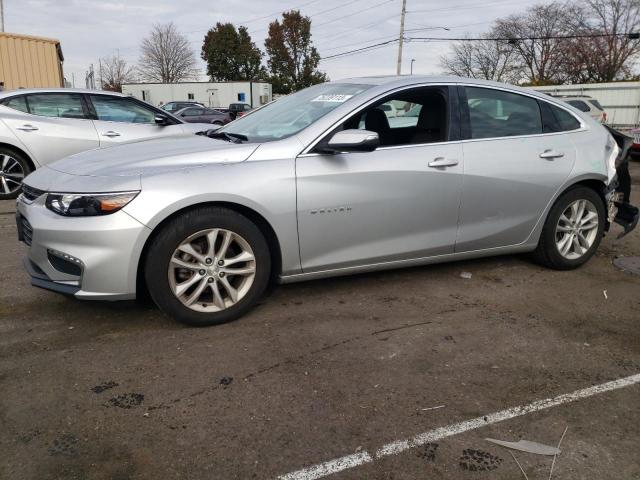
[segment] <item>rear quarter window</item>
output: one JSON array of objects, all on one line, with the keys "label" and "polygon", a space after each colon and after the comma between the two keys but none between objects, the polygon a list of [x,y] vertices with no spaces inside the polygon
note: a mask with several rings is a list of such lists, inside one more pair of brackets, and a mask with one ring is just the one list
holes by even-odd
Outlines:
[{"label": "rear quarter window", "polygon": [[598,101],[599,100],[592,99],[588,101],[590,102],[589,103],[596,107],[596,108],[600,110],[604,110],[604,109]]},{"label": "rear quarter window", "polygon": [[583,112],[588,112],[590,111],[590,107],[584,101],[578,100],[571,100],[567,101],[567,103],[574,107]]},{"label": "rear quarter window", "polygon": [[3,103],[4,106],[26,113],[30,113],[26,102],[26,98],[23,96],[18,96],[20,97],[15,97],[5,100]]},{"label": "rear quarter window", "polygon": [[572,114],[568,111],[546,102],[540,101],[543,120],[543,128],[545,133],[549,133],[569,131],[578,130],[581,126],[580,121]]}]

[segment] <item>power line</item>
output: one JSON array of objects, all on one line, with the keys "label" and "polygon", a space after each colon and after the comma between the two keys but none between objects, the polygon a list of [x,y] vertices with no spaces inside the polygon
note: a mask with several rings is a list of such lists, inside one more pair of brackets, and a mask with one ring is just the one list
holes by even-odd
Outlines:
[{"label": "power line", "polygon": [[368,11],[388,3],[394,2],[397,0],[384,0],[384,1],[363,9],[357,11],[347,15],[344,15],[338,18],[334,19],[321,23],[315,25],[315,29],[316,28],[338,21],[340,21],[346,18],[353,16],[358,15],[366,11]]},{"label": "power line", "polygon": [[640,39],[640,33],[634,32],[628,33],[592,34],[559,35],[551,36],[525,37],[488,37],[472,38],[468,37],[462,38],[425,37],[411,37],[407,38],[407,41],[483,41],[501,41],[514,42],[523,41],[546,40],[580,39],[591,38],[601,38],[622,37],[626,37],[630,39]]},{"label": "power line", "polygon": [[[347,7],[363,0],[352,0],[348,2],[341,5],[337,6],[309,15],[309,19],[323,14],[329,12],[337,10],[342,8]],[[345,15],[337,19],[330,20],[326,22],[316,25],[315,27],[334,22],[332,21],[340,20],[343,18],[352,16],[375,7],[379,5],[374,5],[374,6],[359,10],[351,14]],[[262,28],[258,28],[248,32],[251,35],[262,31]],[[390,2],[396,0],[385,0],[382,4]]]},{"label": "power line", "polygon": [[469,4],[462,4],[446,7],[435,8],[418,10],[408,10],[407,13],[409,14],[438,12],[455,11],[463,9],[467,9],[484,8],[490,6],[496,6],[516,4],[520,4],[523,2],[516,0],[498,0],[493,2],[478,4],[479,3]]},{"label": "power line", "polygon": [[[367,50],[363,52],[359,52],[348,54],[338,57],[330,57],[332,58],[327,57],[323,59],[320,59],[324,62],[325,61],[333,61],[348,57],[352,55],[356,55],[360,53],[367,53],[380,49],[393,45],[393,43],[388,43],[390,44],[383,44],[371,47]],[[395,39],[395,42],[397,42],[397,39]]]},{"label": "power line", "polygon": [[[408,42],[423,41],[506,41],[509,42],[541,40],[555,40],[570,39],[593,38],[622,37],[626,37],[632,39],[640,39],[640,33],[630,32],[632,33],[600,34],[587,34],[565,35],[530,37],[500,37],[478,38],[462,37],[458,38],[450,37],[446,38],[442,37],[408,37],[404,39]],[[326,60],[368,51],[375,48],[391,44],[399,41],[398,37],[393,39],[354,49],[324,57],[321,60]]]},{"label": "power line", "polygon": [[390,40],[363,47],[356,49],[324,57],[320,58],[323,60],[326,60],[343,56],[372,49],[372,48],[386,45],[394,43],[399,41],[398,37]]},{"label": "power line", "polygon": [[[333,43],[337,40],[346,36],[354,34],[354,31],[364,30],[374,26],[378,26],[382,23],[379,19],[375,21],[365,25],[353,27],[349,27],[342,33],[336,34],[338,35],[333,34],[329,36],[325,37],[320,36],[320,42],[324,38],[330,38],[329,44]],[[400,14],[396,14],[398,15],[387,16],[384,21],[390,20],[400,16]],[[317,41],[318,39],[313,40]]]}]

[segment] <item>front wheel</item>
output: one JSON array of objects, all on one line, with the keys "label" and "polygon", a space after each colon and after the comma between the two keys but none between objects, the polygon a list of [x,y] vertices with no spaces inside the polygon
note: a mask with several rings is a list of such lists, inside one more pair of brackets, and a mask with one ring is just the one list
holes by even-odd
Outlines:
[{"label": "front wheel", "polygon": [[268,244],[258,227],[244,216],[234,211],[222,208],[199,208],[185,213],[171,220],[160,232],[151,245],[145,262],[145,277],[151,297],[164,312],[183,323],[196,326],[205,326],[223,323],[239,318],[256,304],[269,282],[271,266]]},{"label": "front wheel", "polygon": [[564,270],[577,268],[587,262],[595,253],[602,239],[605,221],[605,208],[600,195],[590,188],[580,186],[571,189],[560,196],[551,209],[544,226],[538,246],[533,257],[540,263],[553,269]]},{"label": "front wheel", "polygon": [[21,190],[22,182],[25,176],[30,172],[29,163],[20,155],[11,150],[0,147],[0,200],[4,200],[16,198]]}]

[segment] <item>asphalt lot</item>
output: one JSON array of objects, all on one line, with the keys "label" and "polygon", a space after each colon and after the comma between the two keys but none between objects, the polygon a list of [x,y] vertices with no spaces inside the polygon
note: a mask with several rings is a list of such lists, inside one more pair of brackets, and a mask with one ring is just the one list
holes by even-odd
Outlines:
[{"label": "asphalt lot", "polygon": [[[0,479],[228,479],[271,478],[353,453],[375,452],[385,444],[467,420],[640,373],[640,278],[617,270],[612,264],[613,257],[640,255],[640,230],[617,242],[608,235],[594,260],[576,272],[555,272],[536,266],[525,257],[511,256],[379,273],[277,287],[254,312],[237,322],[207,329],[186,328],[161,315],[153,306],[134,303],[84,303],[31,287],[20,263],[26,247],[17,243],[12,202],[0,202],[0,465]],[[554,472],[556,479],[640,479],[640,383],[453,435],[365,463],[330,477],[340,479],[524,479],[509,451],[483,440],[487,437],[516,441],[521,438],[556,445],[568,426]],[[515,452],[529,479],[547,479],[552,458]],[[634,202],[640,205],[640,163],[633,164]],[[472,272],[472,279],[460,278],[461,272]]]}]

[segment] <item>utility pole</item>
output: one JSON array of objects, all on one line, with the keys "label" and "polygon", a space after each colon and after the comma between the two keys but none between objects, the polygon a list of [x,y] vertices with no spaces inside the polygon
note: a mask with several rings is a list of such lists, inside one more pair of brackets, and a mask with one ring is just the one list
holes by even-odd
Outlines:
[{"label": "utility pole", "polygon": [[3,0],[0,0],[0,32],[4,32],[4,9]]},{"label": "utility pole", "polygon": [[401,75],[402,58],[402,54],[404,35],[404,29],[406,10],[406,0],[403,0],[402,6],[399,41],[398,56],[397,63],[397,75]]}]

